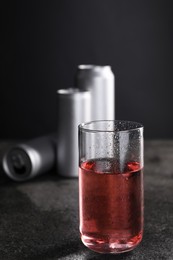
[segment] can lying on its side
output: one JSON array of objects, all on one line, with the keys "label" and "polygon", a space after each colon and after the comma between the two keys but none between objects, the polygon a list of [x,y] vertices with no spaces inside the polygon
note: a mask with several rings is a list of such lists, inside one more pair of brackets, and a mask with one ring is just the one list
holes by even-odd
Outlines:
[{"label": "can lying on its side", "polygon": [[18,181],[25,181],[33,178],[36,176],[49,171],[55,166],[56,157],[55,154],[55,150],[56,150],[55,146],[56,134],[50,134],[52,135],[40,137],[21,143],[16,144],[7,151],[2,160],[2,165],[3,169],[7,176],[13,180]]}]

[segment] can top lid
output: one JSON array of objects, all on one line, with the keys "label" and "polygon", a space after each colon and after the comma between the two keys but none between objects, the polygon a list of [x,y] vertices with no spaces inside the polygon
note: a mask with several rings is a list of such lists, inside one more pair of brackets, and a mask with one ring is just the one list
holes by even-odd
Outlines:
[{"label": "can top lid", "polygon": [[90,91],[86,90],[82,90],[77,88],[69,88],[65,89],[61,89],[57,90],[57,94],[68,95],[72,95],[80,93],[80,94],[83,93],[85,94],[87,91],[87,93]]},{"label": "can top lid", "polygon": [[105,70],[110,70],[111,68],[111,66],[107,65],[101,65],[87,64],[80,64],[82,65],[78,65],[78,69],[83,70],[96,70],[97,71],[105,69],[103,70],[107,69]]}]

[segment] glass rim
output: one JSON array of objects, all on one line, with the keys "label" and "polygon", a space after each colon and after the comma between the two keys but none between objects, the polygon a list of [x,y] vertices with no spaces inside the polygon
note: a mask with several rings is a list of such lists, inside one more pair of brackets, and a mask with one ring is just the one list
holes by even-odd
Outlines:
[{"label": "glass rim", "polygon": [[[138,130],[143,130],[144,128],[143,124],[140,123],[135,121],[123,120],[95,120],[91,121],[84,123],[79,124],[78,128],[79,130],[80,131],[94,133],[102,132],[105,133],[103,132],[107,133],[105,132],[112,133],[110,132],[115,133],[125,133]],[[116,123],[127,123],[136,125],[136,127],[133,127],[125,130],[115,129],[112,130],[92,129],[87,128],[86,126],[91,125],[93,123],[100,123],[98,122],[102,123],[104,122],[106,123],[111,122],[109,123],[114,122],[115,124],[113,125],[116,125]]]}]

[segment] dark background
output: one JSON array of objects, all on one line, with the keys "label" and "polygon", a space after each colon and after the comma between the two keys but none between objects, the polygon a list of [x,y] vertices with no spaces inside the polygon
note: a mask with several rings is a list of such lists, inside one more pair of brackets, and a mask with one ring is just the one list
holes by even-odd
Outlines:
[{"label": "dark background", "polygon": [[63,0],[59,1],[45,0],[39,1],[33,0],[21,1],[6,1],[2,10],[3,17],[2,21],[3,29],[1,43],[2,61],[0,96],[0,138],[28,138],[49,133],[56,130],[56,90],[60,88],[67,88],[73,86],[73,80],[77,65],[82,63],[97,64],[110,64],[116,76],[116,118],[140,121],[145,125],[145,138],[173,138],[173,79],[172,75],[173,69],[173,1],[150,0],[146,1],[112,0]]}]

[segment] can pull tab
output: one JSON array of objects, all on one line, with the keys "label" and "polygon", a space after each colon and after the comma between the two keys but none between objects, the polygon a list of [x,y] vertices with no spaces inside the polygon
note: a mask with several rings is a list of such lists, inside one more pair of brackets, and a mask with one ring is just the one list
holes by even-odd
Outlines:
[{"label": "can pull tab", "polygon": [[27,169],[26,168],[24,159],[21,154],[17,153],[18,154],[13,154],[11,160],[13,168],[13,169],[15,172],[15,173],[20,175],[25,174]]}]

